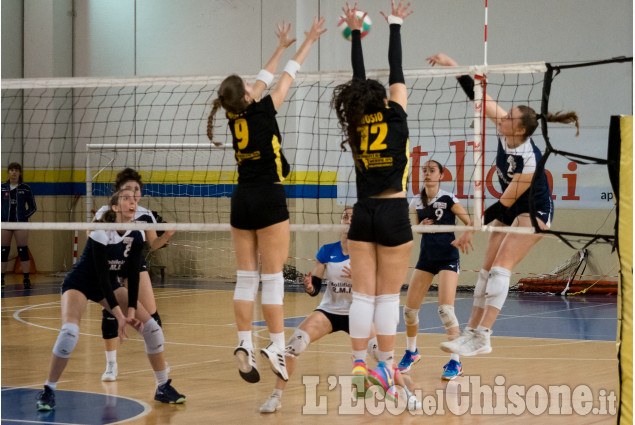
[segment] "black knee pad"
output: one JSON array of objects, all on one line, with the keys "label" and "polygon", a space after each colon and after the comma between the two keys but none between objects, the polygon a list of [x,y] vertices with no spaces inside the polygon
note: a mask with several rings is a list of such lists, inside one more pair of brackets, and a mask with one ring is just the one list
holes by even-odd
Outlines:
[{"label": "black knee pad", "polygon": [[159,317],[158,311],[154,311],[156,312],[151,315],[151,316],[157,323],[162,329],[162,324],[160,316]]},{"label": "black knee pad", "polygon": [[8,262],[9,255],[10,251],[10,246],[2,246],[1,249],[1,262]]},{"label": "black knee pad", "polygon": [[26,246],[21,246],[17,247],[18,251],[18,255],[20,259],[22,262],[29,261],[30,259],[28,250],[28,246],[24,245]]},{"label": "black knee pad", "polygon": [[118,337],[118,323],[116,317],[106,310],[102,310],[102,335],[103,339],[110,339]]}]

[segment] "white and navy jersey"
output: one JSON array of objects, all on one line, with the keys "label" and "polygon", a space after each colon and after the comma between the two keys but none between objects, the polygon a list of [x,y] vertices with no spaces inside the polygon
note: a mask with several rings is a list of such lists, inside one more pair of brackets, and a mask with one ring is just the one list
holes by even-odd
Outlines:
[{"label": "white and navy jersey", "polygon": [[[542,154],[531,138],[516,148],[509,148],[504,137],[499,137],[499,141],[496,160],[496,167],[499,181],[503,192],[507,189],[515,174],[530,174],[535,173],[537,165],[542,158]],[[543,208],[552,204],[551,193],[547,179],[546,174],[543,170],[534,189],[534,194],[536,205]],[[516,200],[514,206],[518,205],[523,210],[528,211],[530,189],[528,189]]]},{"label": "white and navy jersey", "polygon": [[[453,206],[459,202],[455,195],[449,192],[440,189],[434,198],[429,199],[428,204],[424,206],[420,196],[413,198],[410,203],[409,208],[417,211],[418,223],[427,218],[435,221],[435,224],[444,225],[454,225],[456,222],[456,215],[451,210]],[[455,240],[455,234],[452,232],[445,232],[441,233],[422,233],[420,249],[420,260],[433,261],[447,261],[459,259],[459,250],[450,243]]]},{"label": "white and navy jersey", "polygon": [[341,277],[344,273],[343,268],[346,267],[350,268],[350,261],[349,256],[343,254],[341,243],[339,241],[335,243],[323,245],[318,252],[316,258],[321,263],[326,265],[323,278],[328,285],[325,292],[321,303],[317,308],[332,314],[343,315],[348,315],[352,301],[352,281],[348,278]]}]

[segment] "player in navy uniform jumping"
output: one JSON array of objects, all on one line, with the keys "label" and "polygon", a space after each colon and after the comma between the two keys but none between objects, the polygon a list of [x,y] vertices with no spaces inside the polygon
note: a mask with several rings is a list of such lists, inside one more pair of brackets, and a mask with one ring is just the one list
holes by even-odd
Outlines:
[{"label": "player in navy uniform jumping", "polygon": [[[388,17],[382,12],[390,27],[389,49],[388,54],[390,68],[388,97],[385,88],[378,80],[366,79],[362,52],[360,31],[364,16],[357,18],[356,6],[343,8],[346,21],[352,32],[352,58],[353,79],[335,88],[331,104],[346,138],[342,144],[348,144],[352,151],[356,173],[357,201],[348,235],[353,285],[353,297],[349,317],[349,323],[354,363],[352,373],[382,387],[390,399],[396,398],[392,372],[396,331],[399,320],[399,294],[406,277],[413,237],[409,218],[406,191],[409,162],[408,133],[406,108],[408,95],[402,68],[401,40],[400,31],[403,19],[412,13],[409,9],[410,3],[405,5],[400,1],[397,7],[392,1],[392,13]],[[373,322],[376,330],[379,348],[379,365],[368,373],[364,360]]]},{"label": "player in navy uniform jumping", "polygon": [[[89,300],[99,303],[116,317],[119,337],[122,341],[126,334],[126,325],[131,325],[143,336],[147,355],[154,372],[157,385],[155,400],[167,403],[185,403],[185,396],[177,392],[171,385],[164,358],[164,337],[161,328],[141,304],[137,302],[139,283],[139,267],[144,236],[138,231],[97,230],[91,232],[82,256],[77,264],[66,277],[62,285],[61,307],[62,313],[62,327],[55,343],[48,377],[43,390],[37,397],[37,409],[41,411],[53,410],[55,406],[54,391],[59,380],[77,343],[79,335],[79,325]],[[133,221],[137,206],[134,193],[128,190],[123,190],[114,194],[109,203],[110,208],[101,219],[105,222],[127,223]],[[128,290],[119,282],[118,276],[123,274],[128,280]]]},{"label": "player in navy uniform jumping", "polygon": [[[287,38],[291,27],[283,22],[278,28],[279,45],[252,86],[236,74],[229,76],[221,83],[208,120],[207,133],[210,140],[215,143],[213,132],[214,116],[220,107],[225,109],[238,168],[238,183],[232,195],[230,221],[237,266],[237,280],[234,295],[234,308],[238,331],[239,346],[233,351],[238,363],[240,376],[248,382],[258,382],[260,377],[256,366],[252,336],[253,306],[260,279],[262,282],[262,310],[270,334],[271,342],[267,347],[260,350],[262,356],[268,360],[274,373],[282,379],[287,380],[284,351],[285,343],[283,315],[284,282],[282,270],[288,256],[290,234],[289,227],[289,217],[284,189],[282,183],[289,173],[289,165],[281,151],[281,136],[275,116],[284,101],[297,72],[307,56],[313,43],[326,31],[323,27],[325,19],[316,17],[302,44],[292,59],[286,65],[282,74],[270,94],[261,99],[264,91],[271,83],[282,53],[296,40]],[[258,254],[260,255],[261,269],[259,274]]]},{"label": "player in navy uniform jumping", "polygon": [[[352,284],[350,274],[350,261],[348,253],[348,232],[344,231],[341,235],[340,241],[322,246],[317,253],[313,271],[304,276],[304,282],[305,291],[313,297],[318,295],[324,282],[326,287],[321,303],[295,330],[293,334],[288,340],[286,348],[286,364],[289,377],[293,372],[298,356],[312,343],[331,333],[342,331],[349,333],[349,311],[352,298]],[[260,413],[273,413],[281,408],[281,396],[287,384],[284,380],[277,378],[273,392],[260,409]],[[350,225],[353,209],[347,206],[342,215],[341,224]],[[372,355],[376,348],[376,338],[372,338],[368,345],[368,350]]]},{"label": "player in navy uniform jumping", "polygon": [[[496,166],[502,193],[500,200],[485,210],[483,220],[492,226],[531,227],[529,189],[537,166],[542,156],[531,137],[539,123],[536,111],[525,105],[514,106],[508,113],[490,97],[486,96],[486,116],[496,125],[498,136]],[[506,299],[510,283],[511,272],[541,238],[542,234],[530,234],[491,232],[484,262],[475,286],[473,307],[468,325],[458,339],[440,344],[442,350],[466,356],[490,353],[492,349],[490,341],[491,329]],[[543,229],[549,228],[553,217],[553,201],[545,172],[543,170],[533,191],[538,225]],[[566,113],[547,114],[545,118],[548,122],[574,123],[579,130],[577,113],[571,111]],[[431,65],[457,66],[456,62],[445,54],[438,54],[427,58]],[[474,80],[468,76],[459,76],[458,81],[470,99],[474,99]]]},{"label": "player in navy uniform jumping", "polygon": [[[106,369],[102,376],[102,381],[116,381],[118,373],[117,357],[118,329],[116,318],[104,308],[102,312],[102,336],[104,341],[107,364]],[[133,169],[127,168],[118,173],[114,185],[114,192],[124,189],[128,189],[134,192],[137,205],[134,221],[157,224],[153,212],[137,204],[142,196],[143,183],[141,175]],[[157,309],[151,281],[145,259],[142,255],[140,267],[139,286],[139,300],[159,325],[163,326]],[[158,237],[156,230],[144,230],[144,237],[152,251],[156,250],[167,244],[174,231],[165,231]],[[106,204],[96,212],[95,219],[99,220],[109,208]]]},{"label": "player in navy uniform jumping", "polygon": [[[416,346],[420,307],[432,283],[434,276],[438,274],[438,312],[450,341],[459,336],[459,323],[454,312],[454,303],[460,270],[459,248],[466,253],[472,248],[472,231],[465,231],[457,241],[453,232],[422,233],[419,257],[408,288],[406,304],[404,308],[404,319],[406,326],[407,342],[406,351],[398,366],[399,370],[405,373],[422,358]],[[422,166],[424,186],[419,197],[411,199],[410,208],[416,211],[416,223],[423,225],[455,225],[456,216],[466,225],[472,225],[471,219],[455,195],[440,188],[444,168],[438,161],[430,160]],[[462,374],[462,368],[458,354],[453,353],[450,360],[444,367],[442,379],[451,380]]]}]

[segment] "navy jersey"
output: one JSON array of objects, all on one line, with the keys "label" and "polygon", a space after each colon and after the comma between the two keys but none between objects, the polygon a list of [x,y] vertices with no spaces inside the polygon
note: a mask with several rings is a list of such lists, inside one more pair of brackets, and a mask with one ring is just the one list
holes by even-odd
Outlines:
[{"label": "navy jersey", "polygon": [[[496,165],[498,177],[503,192],[507,189],[515,174],[528,174],[535,173],[537,165],[542,158],[542,154],[531,138],[516,148],[509,148],[503,137],[499,137],[499,141],[496,160]],[[535,200],[538,210],[548,215],[552,215],[553,205],[551,194],[547,179],[546,174],[543,170],[534,189],[534,194]],[[512,207],[520,213],[529,211],[529,196],[530,190],[528,189],[516,200]],[[548,222],[542,216],[540,217],[544,222]]]},{"label": "navy jersey", "polygon": [[[414,197],[410,203],[410,209],[416,210],[419,223],[426,218],[435,220],[435,224],[444,225],[454,225],[456,221],[456,216],[451,210],[454,205],[459,202],[455,195],[440,188],[435,197],[428,200],[428,205],[424,206],[420,196]],[[441,233],[422,233],[420,249],[420,260],[433,261],[437,262],[442,261],[449,261],[459,259],[459,250],[450,243],[455,240],[455,234],[452,232],[445,232]]]},{"label": "navy jersey", "polygon": [[340,277],[344,274],[343,268],[347,266],[350,270],[350,260],[348,255],[344,255],[342,249],[341,242],[339,242],[323,245],[317,253],[316,258],[320,263],[325,264],[325,270],[323,278],[327,281],[327,287],[321,303],[317,308],[333,314],[342,315],[349,315],[350,307],[352,300],[352,279]]},{"label": "navy jersey", "polygon": [[[129,264],[129,260],[133,259],[132,252],[140,253],[143,242],[143,237],[140,231],[128,231],[121,235],[116,230],[97,230],[91,232],[81,257],[70,273],[66,276],[65,280],[80,285],[100,285],[99,277],[103,276],[104,270],[98,270],[99,259],[95,257],[95,244],[103,245],[106,249],[108,274],[107,279],[111,287],[117,287],[117,276],[124,273],[131,281],[137,281],[137,288],[130,288],[129,299],[130,305],[136,305],[138,286],[138,279],[130,279],[131,275],[135,273],[138,278],[138,265]],[[135,272],[131,274],[130,267],[136,266]]]},{"label": "navy jersey", "polygon": [[371,111],[365,114],[361,125],[356,128],[360,135],[360,148],[355,158],[359,166],[355,167],[358,200],[379,194],[387,189],[393,189],[404,192],[407,188],[407,181],[409,162],[409,133],[407,123],[407,115],[399,103],[389,101],[386,108],[376,111]]},{"label": "navy jersey", "polygon": [[261,184],[282,182],[289,175],[290,167],[281,150],[281,136],[275,116],[277,114],[270,94],[259,101],[254,101],[240,114],[227,113],[228,123],[232,135],[236,161],[238,165],[238,184],[253,183]]}]

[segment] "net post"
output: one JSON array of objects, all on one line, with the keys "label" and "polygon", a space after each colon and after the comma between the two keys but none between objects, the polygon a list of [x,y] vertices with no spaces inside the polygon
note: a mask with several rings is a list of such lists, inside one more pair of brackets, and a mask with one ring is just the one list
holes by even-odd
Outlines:
[{"label": "net post", "polygon": [[484,74],[481,75],[477,70],[474,77],[479,83],[474,85],[474,141],[473,150],[474,172],[474,229],[479,231],[482,227],[482,216],[484,208],[484,171],[483,173],[484,162],[483,158],[484,154],[484,110],[485,104],[484,99],[484,92],[482,83],[484,80]]}]

